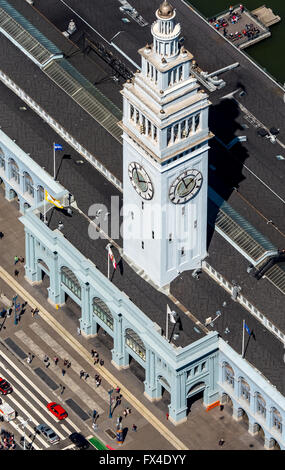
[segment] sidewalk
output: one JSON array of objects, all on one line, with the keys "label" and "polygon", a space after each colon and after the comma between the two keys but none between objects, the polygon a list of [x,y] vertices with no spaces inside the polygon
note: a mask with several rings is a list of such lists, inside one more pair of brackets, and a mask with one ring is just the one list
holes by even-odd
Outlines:
[{"label": "sidewalk", "polygon": [[[20,272],[17,280],[64,328],[70,334],[89,352],[94,348],[104,360],[104,368],[117,378],[141,403],[190,449],[200,450],[205,449],[228,450],[263,449],[263,444],[248,434],[245,426],[240,423],[235,422],[227,411],[220,411],[218,407],[207,413],[200,401],[194,403],[187,421],[183,425],[175,426],[166,419],[168,401],[166,396],[159,402],[155,404],[148,401],[144,395],[144,370],[133,361],[128,369],[118,371],[111,363],[111,357],[112,339],[101,330],[96,338],[86,338],[77,335],[78,320],[80,316],[79,307],[73,302],[69,300],[64,307],[59,310],[54,309],[47,301],[47,294],[48,280],[44,279],[40,286],[32,287],[24,280],[24,267],[22,263],[17,263],[16,267]],[[122,403],[115,411],[112,418],[109,418],[109,405],[106,399],[106,392],[111,386],[103,379],[100,387],[105,390],[105,399],[100,398],[100,405],[104,412],[97,422],[99,427],[95,434],[107,444],[114,448],[119,448],[115,441],[108,437],[106,430],[115,430],[118,415],[123,417],[123,424],[128,430],[125,442],[120,448],[124,450],[139,449],[153,449],[166,450],[174,449],[171,445],[134,407],[132,403],[127,403],[123,396]],[[24,249],[24,233],[23,226],[17,219],[20,215],[17,210],[15,203],[9,203],[1,196],[0,201],[0,229],[4,234],[4,238],[0,242],[0,263],[7,272],[14,276],[14,256],[25,256]],[[1,331],[1,337],[14,335],[22,329],[30,328],[30,324],[40,324],[50,336],[53,330],[41,319],[31,321],[30,306],[22,317],[19,326],[15,326],[11,317],[6,324],[6,329]],[[0,280],[0,290],[10,297],[15,293]],[[77,380],[84,391],[90,389],[87,383],[77,375]],[[96,369],[89,366],[88,372],[90,376],[87,382],[93,380]],[[128,406],[132,411],[131,415],[124,418],[123,411]],[[74,355],[74,350],[64,344],[70,356]],[[217,443],[222,436],[226,443],[221,447]],[[132,424],[137,424],[137,433],[132,431]],[[77,357],[85,371],[82,359]],[[98,400],[97,392],[93,399]],[[97,370],[100,376],[100,366]]]}]

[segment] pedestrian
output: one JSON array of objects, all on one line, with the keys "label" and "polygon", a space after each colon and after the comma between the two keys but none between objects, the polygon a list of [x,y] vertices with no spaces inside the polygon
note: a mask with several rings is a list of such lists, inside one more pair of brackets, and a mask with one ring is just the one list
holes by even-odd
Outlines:
[{"label": "pedestrian", "polygon": [[80,372],[80,380],[85,374],[85,373],[82,369]]},{"label": "pedestrian", "polygon": [[27,358],[27,362],[28,364],[32,362],[31,353],[29,353]]},{"label": "pedestrian", "polygon": [[66,359],[64,359],[64,366],[67,366],[68,364],[68,360]]},{"label": "pedestrian", "polygon": [[15,277],[18,277],[19,271],[16,269],[14,272]]},{"label": "pedestrian", "polygon": [[95,358],[94,362],[94,366],[95,365],[99,363],[99,358],[97,358],[99,357]]},{"label": "pedestrian", "polygon": [[24,263],[24,257],[20,257],[19,260],[21,263]]},{"label": "pedestrian", "polygon": [[58,357],[54,357],[54,359],[53,359],[56,366],[58,364],[59,358]]},{"label": "pedestrian", "polygon": [[95,409],[93,412],[93,419],[95,419],[97,414],[97,412]]},{"label": "pedestrian", "polygon": [[50,362],[47,362],[46,366],[44,367],[48,368],[50,366]]},{"label": "pedestrian", "polygon": [[169,417],[169,413],[167,411],[166,415],[166,419],[167,421]]},{"label": "pedestrian", "polygon": [[7,315],[9,318],[12,314],[13,308],[9,308],[9,310]]},{"label": "pedestrian", "polygon": [[49,361],[49,357],[46,355],[45,355],[43,360],[45,363]]},{"label": "pedestrian", "polygon": [[91,351],[91,355],[93,359],[94,357],[96,352],[93,348]]},{"label": "pedestrian", "polygon": [[131,410],[128,406],[126,409],[127,415],[131,413]]},{"label": "pedestrian", "polygon": [[77,327],[77,335],[81,335],[81,331],[80,327]]},{"label": "pedestrian", "polygon": [[120,388],[117,386],[115,389],[116,393],[120,393]]},{"label": "pedestrian", "polygon": [[126,418],[127,414],[126,408],[123,412],[124,417]]},{"label": "pedestrian", "polygon": [[224,443],[225,442],[223,438],[221,438],[220,437],[219,444],[221,447]]},{"label": "pedestrian", "polygon": [[0,238],[1,240],[4,236],[4,234],[1,230],[0,232]]},{"label": "pedestrian", "polygon": [[70,368],[71,364],[70,360],[67,364],[67,368]]},{"label": "pedestrian", "polygon": [[65,387],[66,386],[61,386],[61,390],[60,394],[62,395],[64,393]]},{"label": "pedestrian", "polygon": [[65,369],[62,369],[62,375],[64,376],[66,372]]},{"label": "pedestrian", "polygon": [[220,411],[223,411],[224,407],[225,406],[221,404],[220,407]]},{"label": "pedestrian", "polygon": [[244,11],[244,7],[241,3],[239,7],[240,9],[240,10],[241,15]]},{"label": "pedestrian", "polygon": [[134,423],[132,426],[132,429],[135,433],[137,431],[137,427]]},{"label": "pedestrian", "polygon": [[100,366],[103,366],[104,364],[104,360],[102,359],[100,359]]},{"label": "pedestrian", "polygon": [[14,256],[14,265],[16,265],[18,263],[19,259],[17,256]]},{"label": "pedestrian", "polygon": [[232,14],[234,9],[233,6],[230,6],[229,9],[229,14],[231,15]]},{"label": "pedestrian", "polygon": [[87,373],[85,373],[85,380],[87,380],[89,376],[89,374]]}]

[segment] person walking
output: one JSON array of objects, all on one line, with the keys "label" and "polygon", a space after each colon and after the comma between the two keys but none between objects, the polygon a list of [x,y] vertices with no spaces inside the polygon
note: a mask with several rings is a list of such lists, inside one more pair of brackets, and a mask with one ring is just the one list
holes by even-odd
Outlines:
[{"label": "person walking", "polygon": [[80,327],[77,327],[77,335],[81,335],[81,331]]},{"label": "person walking", "polygon": [[61,385],[61,390],[60,394],[62,395],[63,394],[65,390],[65,386]]},{"label": "person walking", "polygon": [[222,446],[225,442],[223,438],[220,438],[219,443],[220,446]]},{"label": "person walking", "polygon": [[87,380],[89,376],[89,374],[87,373],[85,373],[85,380]]},{"label": "person walking", "polygon": [[54,364],[57,365],[59,360],[59,358],[58,357],[54,357],[53,361],[54,359]]},{"label": "person walking", "polygon": [[50,366],[50,362],[48,361],[45,367],[48,368]]},{"label": "person walking", "polygon": [[167,421],[169,417],[169,413],[167,411],[166,415],[166,419]]},{"label": "person walking", "polygon": [[43,361],[46,363],[49,361],[49,357],[46,355],[45,354]]},{"label": "person walking", "polygon": [[4,234],[1,230],[0,232],[0,238],[1,240],[4,236]]},{"label": "person walking", "polygon": [[18,277],[19,273],[19,272],[16,268],[14,272],[15,277]]},{"label": "person walking", "polygon": [[80,373],[80,380],[85,374],[84,370],[81,370]]},{"label": "person walking", "polygon": [[94,357],[96,352],[93,348],[91,351],[91,355],[93,359]]},{"label": "person walking", "polygon": [[62,369],[62,375],[64,376],[66,372],[65,369]]},{"label": "person walking", "polygon": [[14,256],[14,265],[16,265],[17,264],[19,260],[18,256]]},{"label": "person walking", "polygon": [[137,431],[137,427],[134,423],[132,426],[132,429],[135,433]]}]

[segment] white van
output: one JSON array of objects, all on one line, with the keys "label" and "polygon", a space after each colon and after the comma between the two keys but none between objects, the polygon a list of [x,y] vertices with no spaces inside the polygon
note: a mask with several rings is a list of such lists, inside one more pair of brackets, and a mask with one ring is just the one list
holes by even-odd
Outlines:
[{"label": "white van", "polygon": [[16,418],[16,413],[14,409],[7,403],[4,403],[2,400],[2,403],[0,405],[0,417],[2,416],[6,422],[10,421]]}]

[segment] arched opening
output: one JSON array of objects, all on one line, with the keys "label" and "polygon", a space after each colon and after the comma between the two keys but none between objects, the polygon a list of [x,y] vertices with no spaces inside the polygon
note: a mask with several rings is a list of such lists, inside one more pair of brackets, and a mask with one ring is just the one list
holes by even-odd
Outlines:
[{"label": "arched opening", "polygon": [[263,429],[258,423],[254,423],[253,429],[254,429],[255,436],[259,443],[260,442],[263,446],[265,442],[265,435]]},{"label": "arched opening", "polygon": [[248,406],[250,403],[250,387],[246,380],[242,378],[240,378],[240,397],[248,403]]},{"label": "arched opening", "polygon": [[274,438],[270,438],[269,442],[269,446],[270,450],[281,450],[281,448],[277,441]]},{"label": "arched opening", "polygon": [[5,170],[5,156],[3,151],[1,147],[0,148],[0,172],[4,172]]},{"label": "arched opening", "polygon": [[41,202],[44,200],[44,190],[43,186],[39,185],[37,189],[38,191],[38,201]]},{"label": "arched opening", "polygon": [[231,399],[229,395],[225,393],[223,393],[220,400],[221,404],[225,405],[224,406],[225,411],[227,411],[231,416],[233,413],[233,404]]},{"label": "arched opening", "polygon": [[228,385],[233,388],[234,388],[234,372],[231,366],[227,363],[225,363],[223,369],[223,379],[226,383]]},{"label": "arched opening", "polygon": [[78,321],[81,317],[81,287],[79,282],[77,278],[71,270],[65,266],[62,266],[60,271],[61,281],[61,287],[64,294],[64,298],[62,303],[65,303],[65,310],[68,316],[72,318],[76,318]]},{"label": "arched opening", "polygon": [[158,403],[157,401],[157,406],[165,413],[169,411],[169,406],[171,402],[171,398],[170,389],[171,391],[170,385],[166,378],[161,375],[160,374],[157,378],[158,383],[161,388],[161,399]]},{"label": "arched opening", "polygon": [[190,388],[187,394],[187,413],[189,413],[193,414],[197,410],[203,405],[204,399],[205,382],[198,382]]},{"label": "arched opening", "polygon": [[19,168],[16,162],[15,162],[12,158],[9,163],[10,165],[10,179],[13,180],[18,186],[20,183],[20,179]]},{"label": "arched opening", "polygon": [[140,338],[138,334],[134,331],[129,328],[125,330],[125,342],[126,348],[129,354],[129,361],[130,369],[138,379],[142,382],[145,380],[145,369],[144,365],[146,360],[146,350],[143,342]]},{"label": "arched opening", "polygon": [[256,396],[256,413],[262,416],[263,419],[266,419],[266,403],[263,397],[260,393],[257,393]]},{"label": "arched opening", "polygon": [[274,430],[281,434],[282,432],[282,418],[280,413],[274,406],[271,411],[271,424]]},{"label": "arched opening", "polygon": [[39,290],[43,293],[44,296],[46,296],[46,292],[47,290],[50,286],[50,272],[49,268],[45,262],[41,259],[37,259],[38,278],[38,282],[40,282]]},{"label": "arched opening", "polygon": [[249,427],[249,421],[247,413],[241,408],[239,408],[238,411],[238,415],[240,419],[240,422],[244,428],[248,431]]},{"label": "arched opening", "polygon": [[[110,333],[114,328],[114,321],[113,316],[110,310],[104,301],[98,297],[94,297],[92,304],[93,316],[98,326],[97,329],[97,340],[101,341],[105,348],[107,348],[110,352],[114,346],[113,338]],[[98,319],[102,320],[99,324]]]},{"label": "arched opening", "polygon": [[34,198],[34,190],[33,181],[29,173],[25,172],[24,175],[24,193],[25,193],[30,197]]},{"label": "arched opening", "polygon": [[5,195],[5,188],[6,190],[5,186],[5,182],[0,176],[0,194]]},{"label": "arched opening", "polygon": [[25,202],[24,203],[24,211],[30,208],[31,207],[29,203]]}]

